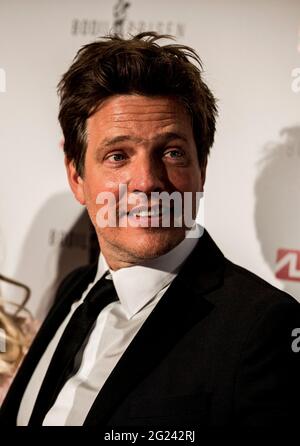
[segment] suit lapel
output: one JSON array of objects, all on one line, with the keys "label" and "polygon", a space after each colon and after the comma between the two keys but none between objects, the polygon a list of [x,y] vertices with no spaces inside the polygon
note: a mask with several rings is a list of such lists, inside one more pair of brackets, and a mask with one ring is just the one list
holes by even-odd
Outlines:
[{"label": "suit lapel", "polygon": [[67,278],[58,292],[57,297],[57,302],[50,311],[42,326],[34,340],[32,345],[28,353],[24,359],[23,363],[18,373],[15,378],[7,396],[1,408],[1,418],[5,419],[5,425],[15,425],[20,404],[25,390],[34,371],[46,348],[57,330],[69,312],[72,304],[75,300],[81,298],[82,294],[94,277],[96,273],[97,264],[91,266],[82,268],[74,272]]},{"label": "suit lapel", "polygon": [[220,285],[223,276],[224,258],[206,231],[187,260],[179,273],[145,322],[142,327],[129,346],[112,372],[98,395],[85,420],[85,425],[97,425],[107,423],[114,411],[131,390],[135,388],[155,367],[193,326],[208,314],[214,306],[205,299],[205,294]]}]

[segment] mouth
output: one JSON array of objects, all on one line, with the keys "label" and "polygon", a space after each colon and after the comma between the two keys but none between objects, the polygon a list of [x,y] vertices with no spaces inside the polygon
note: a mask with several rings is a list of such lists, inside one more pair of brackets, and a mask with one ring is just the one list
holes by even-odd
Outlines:
[{"label": "mouth", "polygon": [[127,214],[127,216],[131,217],[140,218],[147,218],[162,217],[170,214],[172,210],[170,207],[162,206],[158,205],[154,205],[150,207],[144,206],[138,206],[130,210]]}]

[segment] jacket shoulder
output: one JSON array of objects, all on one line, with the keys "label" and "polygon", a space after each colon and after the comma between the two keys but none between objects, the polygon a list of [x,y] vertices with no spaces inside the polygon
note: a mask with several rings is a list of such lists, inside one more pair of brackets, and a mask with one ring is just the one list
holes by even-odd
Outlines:
[{"label": "jacket shoulder", "polygon": [[233,296],[237,293],[242,297],[244,297],[243,303],[246,304],[247,300],[254,304],[256,303],[261,305],[272,304],[290,304],[295,305],[300,308],[299,303],[296,299],[287,293],[277,288],[252,272],[240,266],[235,264],[226,258],[225,261],[224,285],[232,290]]}]

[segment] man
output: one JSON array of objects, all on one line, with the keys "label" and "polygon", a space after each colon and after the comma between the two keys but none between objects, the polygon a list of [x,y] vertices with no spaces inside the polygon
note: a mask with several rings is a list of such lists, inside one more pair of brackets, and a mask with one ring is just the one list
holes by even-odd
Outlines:
[{"label": "man", "polygon": [[[214,139],[216,108],[215,99],[202,78],[200,61],[192,48],[176,45],[159,46],[158,41],[162,36],[144,32],[128,40],[115,36],[89,44],[82,48],[59,86],[61,101],[59,118],[64,134],[65,162],[70,186],[77,200],[86,206],[97,233],[101,252],[98,264],[74,271],[60,285],[56,301],[32,346],[2,408],[2,420],[11,425],[176,425],[219,426],[230,425],[253,426],[292,423],[299,413],[298,398],[299,357],[292,347],[294,329],[300,325],[300,307],[295,300],[225,258],[207,233],[194,223],[205,178],[207,158]],[[199,69],[191,62],[190,57],[199,62]],[[182,217],[190,214],[191,225]]]}]

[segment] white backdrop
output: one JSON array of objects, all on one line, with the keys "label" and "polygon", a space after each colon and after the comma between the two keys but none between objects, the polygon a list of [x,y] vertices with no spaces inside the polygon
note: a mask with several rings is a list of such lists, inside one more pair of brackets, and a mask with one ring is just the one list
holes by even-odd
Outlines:
[{"label": "white backdrop", "polygon": [[[31,288],[30,309],[41,318],[45,314],[57,283],[70,269],[88,261],[89,240],[87,220],[81,217],[82,209],[75,202],[68,188],[63,165],[63,155],[60,148],[61,134],[57,120],[58,103],[55,87],[62,73],[66,70],[79,47],[114,28],[125,33],[145,29],[176,35],[179,42],[195,47],[204,62],[206,80],[218,98],[220,114],[216,139],[209,162],[205,195],[205,225],[226,256],[300,299],[300,96],[300,4],[299,0],[139,0],[0,0],[0,146],[1,150],[0,201],[0,273],[23,282]],[[15,299],[17,290],[2,283],[2,294]]]}]

